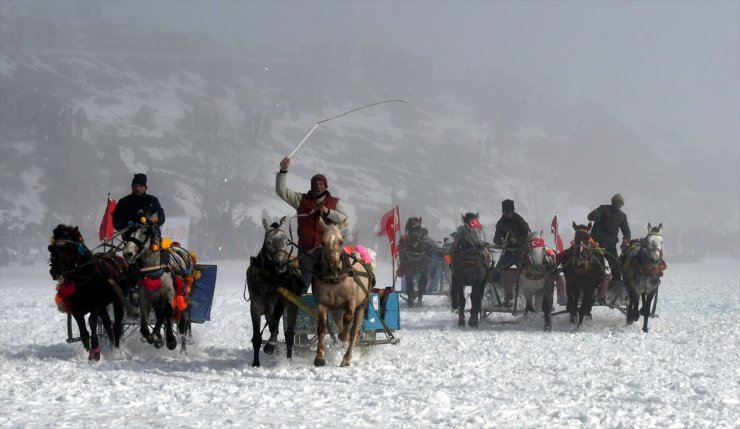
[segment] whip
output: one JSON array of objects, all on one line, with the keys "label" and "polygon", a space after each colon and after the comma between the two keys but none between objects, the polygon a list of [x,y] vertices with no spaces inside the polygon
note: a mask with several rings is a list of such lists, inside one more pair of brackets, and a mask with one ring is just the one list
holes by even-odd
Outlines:
[{"label": "whip", "polygon": [[407,103],[403,100],[399,99],[395,99],[391,100],[386,100],[370,104],[350,110],[335,116],[321,120],[315,123],[315,124],[301,141],[295,148],[286,158],[291,158],[320,124],[344,116],[353,112],[374,106],[385,103],[396,102]]}]

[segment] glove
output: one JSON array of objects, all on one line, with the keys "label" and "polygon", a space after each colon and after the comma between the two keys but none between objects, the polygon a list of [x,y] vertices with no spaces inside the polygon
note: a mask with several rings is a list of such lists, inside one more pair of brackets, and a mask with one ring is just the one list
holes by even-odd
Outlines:
[{"label": "glove", "polygon": [[509,239],[508,237],[507,244],[510,246],[516,246],[518,243],[516,238],[512,237],[510,237]]}]

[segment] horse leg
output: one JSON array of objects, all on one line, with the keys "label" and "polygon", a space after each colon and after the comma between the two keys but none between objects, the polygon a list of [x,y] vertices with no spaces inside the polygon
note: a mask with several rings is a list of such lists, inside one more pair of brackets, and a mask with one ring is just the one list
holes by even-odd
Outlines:
[{"label": "horse leg", "polygon": [[286,313],[288,313],[283,317],[287,317],[285,329],[285,337],[287,353],[287,358],[290,359],[292,358],[292,350],[294,343],[295,331],[295,327],[297,319],[297,314],[298,310],[297,306],[291,303],[287,303]]},{"label": "horse leg", "polygon": [[483,281],[479,281],[475,282],[472,286],[470,300],[471,298],[471,309],[468,324],[471,327],[477,328],[479,324],[479,316],[483,294],[484,285],[485,279]]},{"label": "horse leg", "polygon": [[328,309],[326,306],[319,304],[318,307],[317,334],[317,352],[314,361],[314,366],[325,366],[326,362],[325,360],[324,337],[326,333],[327,329]]},{"label": "horse leg", "polygon": [[626,320],[628,325],[634,322],[639,320],[639,297],[633,286],[632,281],[627,281],[626,288],[628,293],[629,299],[629,303],[627,307],[627,311]]},{"label": "horse leg", "polygon": [[364,316],[367,306],[367,298],[353,311],[354,315],[352,325],[352,334],[346,351],[342,361],[339,367],[344,367],[349,366],[352,358],[352,352],[355,345],[359,336],[360,330]]},{"label": "horse leg", "polygon": [[342,315],[342,325],[339,337],[339,339],[343,344],[348,342],[350,339],[350,329],[354,327],[353,322],[356,311],[353,305],[353,302],[350,302]]},{"label": "horse leg", "polygon": [[273,306],[273,311],[266,314],[267,323],[270,334],[269,338],[263,349],[266,354],[272,354],[275,352],[279,331],[279,323],[283,313],[283,301],[278,299]]},{"label": "horse leg", "polygon": [[533,313],[535,312],[533,303],[534,299],[533,295],[530,291],[526,290],[524,291],[525,301],[525,305],[524,314],[526,315],[529,313]]},{"label": "horse leg", "polygon": [[158,301],[154,306],[155,321],[155,325],[152,329],[152,335],[153,343],[154,347],[159,349],[164,346],[164,341],[161,335],[161,330],[164,320],[164,311],[163,306]]},{"label": "horse leg", "polygon": [[100,357],[101,351],[97,334],[97,330],[98,314],[94,309],[90,314],[88,320],[91,332],[90,351],[89,350],[88,361],[99,361]]},{"label": "horse leg", "polygon": [[544,288],[542,294],[542,309],[544,316],[544,332],[551,332],[551,314],[553,306],[553,299],[554,294],[553,289],[553,281],[547,278],[546,277]]},{"label": "horse leg", "polygon": [[426,292],[429,281],[429,276],[426,269],[421,271],[421,272],[418,284],[418,295],[417,306],[422,306],[422,299]]},{"label": "horse leg", "polygon": [[643,304],[642,308],[640,312],[644,319],[643,326],[643,332],[648,333],[648,321],[650,317],[651,304],[655,295],[656,290],[652,291],[642,295],[643,300]]},{"label": "horse leg", "polygon": [[150,297],[148,296],[146,291],[141,291],[140,289],[140,294],[139,298],[140,302],[139,314],[140,320],[140,332],[142,336],[147,342],[149,344],[154,344],[154,338],[149,328],[148,320],[149,314],[151,307]]},{"label": "horse leg", "polygon": [[577,318],[578,304],[579,294],[577,289],[573,286],[567,285],[567,304],[566,308],[569,314],[570,318],[570,323],[573,324],[577,323]]},{"label": "horse leg", "polygon": [[163,311],[164,325],[165,331],[166,345],[168,350],[172,350],[176,349],[177,345],[177,338],[173,330],[173,318],[174,310],[171,304],[172,299],[168,299],[164,306]]},{"label": "horse leg", "polygon": [[87,329],[86,323],[85,319],[84,314],[76,312],[72,314],[77,324],[80,334],[80,339],[86,351],[90,351],[90,335]]},{"label": "horse leg", "polygon": [[581,307],[579,313],[579,317],[578,328],[583,324],[584,317],[588,316],[589,320],[591,317],[591,313],[595,297],[595,289],[592,289],[584,291],[582,299]]},{"label": "horse leg", "polygon": [[253,347],[253,360],[252,367],[260,367],[259,352],[262,344],[261,331],[261,315],[263,311],[255,296],[251,296],[250,313],[252,322],[253,334],[251,340]]},{"label": "horse leg", "polygon": [[466,299],[464,293],[464,286],[461,282],[458,286],[457,292],[458,298],[457,297],[458,321],[458,327],[465,327],[465,311]]},{"label": "horse leg", "polygon": [[98,312],[105,332],[109,342],[109,347],[112,347],[114,343],[114,337],[111,320],[107,310],[108,309],[104,307]]},{"label": "horse leg", "polygon": [[451,308],[454,313],[458,308],[458,290],[459,286],[457,276],[455,276],[453,271],[450,278],[450,296]]},{"label": "horse leg", "polygon": [[112,302],[114,315],[112,330],[113,330],[113,346],[116,348],[120,348],[120,341],[123,335],[123,327],[122,323],[124,315],[124,306],[119,302]]}]

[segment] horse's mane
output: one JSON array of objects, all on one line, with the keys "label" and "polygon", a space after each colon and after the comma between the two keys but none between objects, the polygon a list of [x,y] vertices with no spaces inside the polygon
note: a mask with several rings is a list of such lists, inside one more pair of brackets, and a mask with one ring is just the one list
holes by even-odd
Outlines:
[{"label": "horse's mane", "polygon": [[421,226],[422,221],[422,217],[409,217],[406,223],[404,228],[406,232],[409,232],[413,226]]}]

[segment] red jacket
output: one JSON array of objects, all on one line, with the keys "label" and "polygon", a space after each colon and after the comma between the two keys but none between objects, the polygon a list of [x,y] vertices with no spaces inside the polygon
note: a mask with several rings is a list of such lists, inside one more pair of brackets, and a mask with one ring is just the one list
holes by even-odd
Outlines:
[{"label": "red jacket", "polygon": [[[339,199],[327,193],[320,204],[314,199],[303,193],[297,212],[298,214],[297,222],[298,246],[303,249],[311,249],[322,245],[322,231],[319,222],[320,211],[317,206],[322,205],[332,210],[336,209]],[[328,223],[328,219],[324,215],[324,221]]]}]

